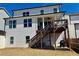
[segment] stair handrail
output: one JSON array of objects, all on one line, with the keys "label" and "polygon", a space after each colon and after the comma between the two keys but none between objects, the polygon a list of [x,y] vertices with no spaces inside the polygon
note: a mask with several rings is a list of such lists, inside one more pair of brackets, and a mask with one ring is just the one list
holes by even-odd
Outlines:
[{"label": "stair handrail", "polygon": [[[47,25],[46,24],[45,28],[39,30],[39,32],[32,38],[31,38],[30,42],[31,44],[36,41],[36,37],[37,39],[38,37],[37,41],[41,39],[47,34],[47,33],[49,29],[49,33],[50,32],[49,28],[54,28],[54,30],[56,30],[58,25],[58,23],[56,27],[55,24],[51,23]],[[56,22],[64,21],[66,20],[55,20],[55,22],[58,21]],[[40,33],[44,34],[41,36],[40,35],[42,34]],[[38,36],[40,36],[39,39]],[[60,26],[60,25],[59,24],[59,26]]]},{"label": "stair handrail", "polygon": [[[35,38],[37,37],[38,38],[38,36],[36,36],[41,34],[42,31],[44,37],[45,36],[46,32],[50,27],[48,27],[51,26],[51,24],[50,25],[46,25],[44,29],[39,30],[40,32],[36,34],[30,41],[30,43],[33,42],[34,40],[36,40]],[[38,40],[38,39],[37,40]]]},{"label": "stair handrail", "polygon": [[[66,20],[56,20],[54,21],[58,23],[54,24],[54,30],[55,30],[60,27],[66,27],[67,23],[66,21],[68,20]],[[57,24],[61,21],[62,22],[63,21],[63,25],[61,22],[61,24]]]}]

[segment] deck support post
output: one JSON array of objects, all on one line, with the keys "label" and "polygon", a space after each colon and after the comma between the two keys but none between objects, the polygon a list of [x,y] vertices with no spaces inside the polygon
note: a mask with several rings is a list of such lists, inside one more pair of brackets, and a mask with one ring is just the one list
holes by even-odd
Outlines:
[{"label": "deck support post", "polygon": [[67,27],[68,38],[68,42],[70,51],[71,51],[71,42],[69,34],[69,29]]},{"label": "deck support post", "polygon": [[49,38],[50,48],[51,46],[51,33],[49,33]]},{"label": "deck support post", "polygon": [[64,36],[65,46],[67,46],[67,45],[66,42],[67,44],[66,35],[66,29],[65,27]]},{"label": "deck support post", "polygon": [[56,15],[54,19],[56,20],[53,20],[54,26],[54,34],[55,46],[55,51],[56,49],[56,38],[55,34],[56,36],[55,29],[56,28],[55,21],[57,20],[57,16]]},{"label": "deck support post", "polygon": [[41,50],[43,48],[42,45],[42,38],[41,41]]},{"label": "deck support post", "polygon": [[[56,41],[55,30],[56,27],[54,23],[54,35],[55,45],[55,51],[56,49]],[[55,24],[55,21],[53,21],[54,22]]]},{"label": "deck support post", "polygon": [[[41,40],[41,44],[40,42],[41,46],[41,50],[43,48],[42,44],[43,44],[42,40],[43,38]],[[43,35],[41,31],[41,36],[43,37]]]},{"label": "deck support post", "polygon": [[67,25],[67,29],[68,41],[70,52],[71,50],[71,41],[69,33],[68,22],[67,20],[67,24],[65,25]]},{"label": "deck support post", "polygon": [[43,27],[44,30],[44,16],[42,19]]},{"label": "deck support post", "polygon": [[55,51],[56,49],[56,39],[55,41],[56,37],[55,39],[55,33],[54,31],[54,35],[55,45]]}]

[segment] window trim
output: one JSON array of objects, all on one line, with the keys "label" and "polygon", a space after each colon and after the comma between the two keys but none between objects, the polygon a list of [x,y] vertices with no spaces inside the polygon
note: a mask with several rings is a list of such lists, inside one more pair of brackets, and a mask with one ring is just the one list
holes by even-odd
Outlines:
[{"label": "window trim", "polygon": [[53,8],[53,12],[56,13],[57,13],[57,8]]},{"label": "window trim", "polygon": [[40,14],[43,15],[44,14],[44,10],[40,10]]},{"label": "window trim", "polygon": [[12,29],[12,20],[9,20],[9,29]]},{"label": "window trim", "polygon": [[23,17],[28,16],[29,16],[29,12],[23,12]]},{"label": "window trim", "polygon": [[23,12],[23,17],[25,17],[25,12]]},{"label": "window trim", "polygon": [[[16,20],[9,20],[9,29],[13,29],[16,28],[17,21]],[[15,24],[14,22],[15,21]],[[10,24],[10,22],[11,22],[11,23]],[[11,26],[11,27],[10,28],[10,26]]]},{"label": "window trim", "polygon": [[[14,28],[16,28],[16,21],[17,20],[13,20],[13,29]],[[15,24],[14,22],[15,21]],[[14,27],[14,26],[15,26],[15,27]]]},{"label": "window trim", "polygon": [[[27,23],[29,28],[30,27],[32,27],[32,21],[32,20],[33,19],[29,18]],[[31,21],[31,22],[29,22],[30,19]],[[31,26],[29,26],[30,23],[31,25]]]},{"label": "window trim", "polygon": [[[24,28],[29,26],[27,24],[27,21],[26,23],[27,19],[24,19]],[[25,26],[26,24],[27,26]]]},{"label": "window trim", "polygon": [[26,12],[26,16],[29,16],[29,12]]},{"label": "window trim", "polygon": [[[26,36],[25,38],[26,42],[25,40],[26,44],[29,43],[30,39],[30,36]],[[26,38],[29,37],[28,39]]]},{"label": "window trim", "polygon": [[[31,18],[28,19],[24,19],[24,24],[24,28],[28,27],[32,27],[32,20]],[[27,22],[25,22],[25,20],[27,20]],[[30,22],[28,21],[31,20]],[[28,25],[30,25],[31,23],[31,26]],[[26,25],[28,26],[25,26]]]},{"label": "window trim", "polygon": [[12,35],[10,38],[10,43],[11,45],[14,44],[14,37]]}]

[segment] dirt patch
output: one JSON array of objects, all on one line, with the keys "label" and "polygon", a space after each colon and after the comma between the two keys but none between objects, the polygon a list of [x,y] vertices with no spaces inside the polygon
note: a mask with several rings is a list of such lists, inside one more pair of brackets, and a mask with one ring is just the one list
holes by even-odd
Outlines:
[{"label": "dirt patch", "polygon": [[65,50],[66,51],[62,50],[51,50],[39,49],[25,48],[7,48],[5,49],[0,49],[0,55],[3,56],[78,56],[79,54],[78,54],[72,50],[73,51]]}]

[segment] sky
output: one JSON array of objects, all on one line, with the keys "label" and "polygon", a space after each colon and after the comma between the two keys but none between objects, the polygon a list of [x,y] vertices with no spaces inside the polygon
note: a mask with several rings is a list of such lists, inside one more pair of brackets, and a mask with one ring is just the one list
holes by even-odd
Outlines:
[{"label": "sky", "polygon": [[[4,7],[9,13],[11,16],[12,14],[12,10],[14,10],[26,8],[31,8],[43,6],[52,5],[56,3],[0,3],[0,7]],[[60,9],[61,11],[65,11],[66,14],[73,13],[79,13],[79,3],[63,3]]]}]

